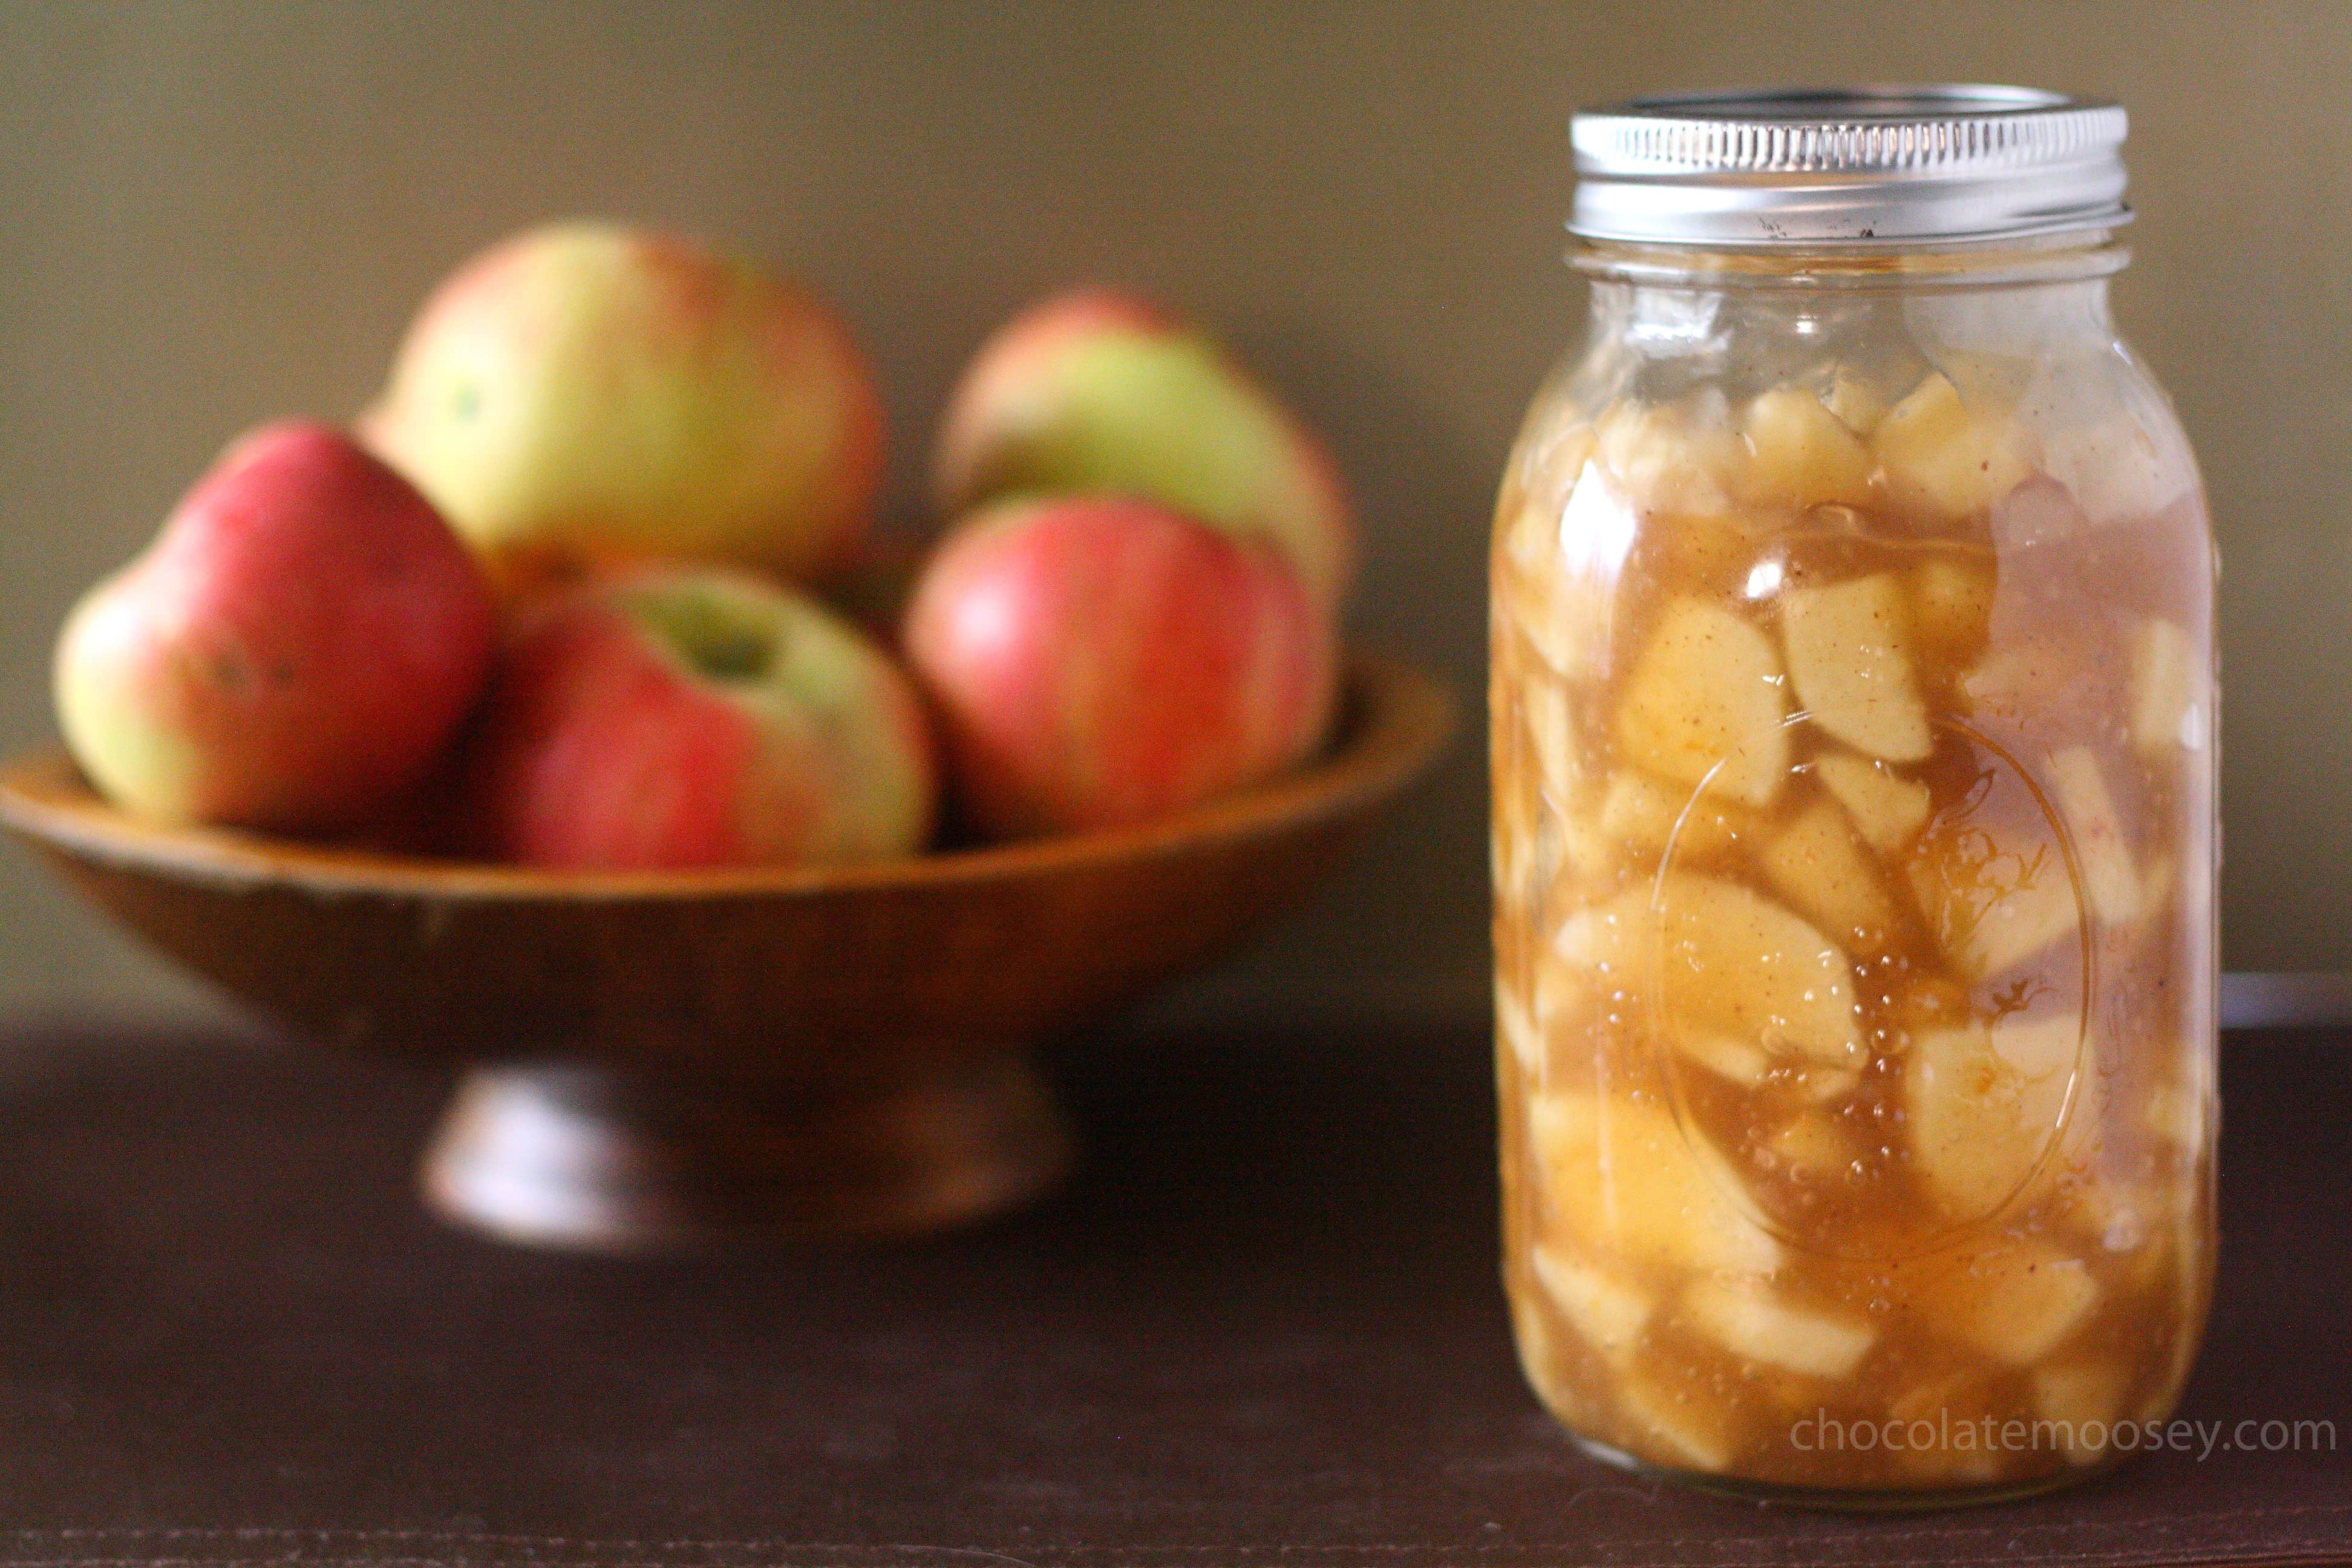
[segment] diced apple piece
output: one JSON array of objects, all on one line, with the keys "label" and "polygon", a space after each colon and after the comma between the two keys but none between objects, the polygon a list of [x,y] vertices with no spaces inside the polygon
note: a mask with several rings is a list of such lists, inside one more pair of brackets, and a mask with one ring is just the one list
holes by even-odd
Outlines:
[{"label": "diced apple piece", "polygon": [[2021,1082],[2054,1085],[2053,1093],[2063,1093],[2065,1079],[2084,1058],[2081,1018],[2072,1008],[2054,1012],[2009,1014],[1986,1026],[1979,1025],[1986,1044],[2003,1068],[2018,1075]]},{"label": "diced apple piece", "polygon": [[1858,437],[1866,438],[1873,434],[1889,408],[1888,399],[1881,390],[1849,369],[1839,370],[1823,402],[1828,410]]},{"label": "diced apple piece", "polygon": [[[1944,1374],[1906,1390],[1890,1404],[1888,1416],[1905,1428],[1906,1443],[1891,1454],[1898,1468],[1915,1479],[1948,1484],[1984,1483],[1998,1477],[2001,1458],[1985,1440],[1984,1417],[1996,1412],[1986,1379],[1971,1372]],[[1909,1441],[1915,1423],[1923,1422],[1937,1435],[1934,1444],[1917,1446]]]},{"label": "diced apple piece", "polygon": [[1495,997],[1497,1036],[1527,1072],[1540,1073],[1545,1054],[1541,1036],[1530,1013],[1516,994],[1498,978],[1496,985]]},{"label": "diced apple piece", "polygon": [[1734,1084],[1749,1089],[1760,1087],[1773,1069],[1773,1060],[1761,1047],[1746,1039],[1716,1033],[1707,1029],[1669,1023],[1668,1028],[1676,1049],[1695,1063]]},{"label": "diced apple piece", "polygon": [[1535,954],[1530,1014],[1542,1053],[1538,1080],[1544,1080],[1568,1056],[1580,1054],[1589,1061],[1591,1052],[1579,1049],[1589,1041],[1597,1023],[1600,976],[1562,960],[1549,944],[1538,944]]},{"label": "diced apple piece", "polygon": [[1898,1058],[1909,1050],[1914,1034],[1924,1029],[1961,1026],[1975,1016],[1969,989],[1947,975],[1914,973],[1908,984],[1894,990],[1885,1016],[1889,1026],[1880,1032],[1874,1047],[1883,1057]]},{"label": "diced apple piece", "polygon": [[1849,962],[1840,947],[1799,918],[1739,884],[1693,875],[1670,874],[1659,883],[1656,915],[1663,926],[1661,1001],[1668,1014],[1694,1025],[1760,1043],[1768,1051],[1831,1065],[1853,1065],[1863,1054]]},{"label": "diced apple piece", "polygon": [[1906,867],[1921,913],[1944,952],[1967,979],[1980,979],[2004,973],[2081,934],[2081,907],[2067,863],[2054,840],[2025,831],[2003,831],[1994,826],[1965,821],[1933,829]]},{"label": "diced apple piece", "polygon": [[1559,1354],[1550,1328],[1531,1297],[1513,1290],[1508,1298],[1515,1345],[1522,1372],[1528,1384],[1548,1402],[1576,1403],[1573,1385],[1562,1380]]},{"label": "diced apple piece", "polygon": [[1506,470],[1499,510],[1507,510],[1530,498],[1547,502],[1554,518],[1597,448],[1595,426],[1571,407],[1551,405],[1534,417],[1542,422],[1540,429],[1532,422],[1515,447],[1514,461]]},{"label": "diced apple piece", "polygon": [[2050,770],[2062,816],[2070,829],[2092,908],[2098,919],[2110,925],[2128,925],[2142,913],[2143,884],[2119,815],[2096,757],[2087,747],[2076,746],[2061,750],[2050,758]]},{"label": "diced apple piece", "polygon": [[1759,395],[1746,406],[1741,431],[1752,457],[1742,477],[1740,496],[1750,502],[1802,509],[1822,504],[1867,505],[1871,499],[1870,480],[1877,463],[1866,446],[1811,393],[1786,385]]},{"label": "diced apple piece", "polygon": [[1935,1331],[2007,1366],[2024,1367],[2043,1360],[2089,1321],[2100,1299],[2100,1288],[2084,1262],[2040,1242],[2022,1239],[1971,1259],[1918,1297],[1922,1314]]},{"label": "diced apple piece", "polygon": [[[2040,955],[2080,931],[2080,906],[2063,864],[2054,858],[2039,870],[2029,873],[2006,889],[1996,890],[1981,909],[1958,922],[1945,951],[1966,973],[1978,978],[1999,974]],[[1933,872],[1929,868],[1914,866],[1912,878],[1924,907],[1945,891],[1924,885]],[[1953,906],[1946,902],[1943,910],[1948,915]]]},{"label": "diced apple piece", "polygon": [[1765,1147],[1781,1165],[1810,1179],[1822,1180],[1843,1173],[1853,1158],[1850,1142],[1829,1116],[1818,1110],[1808,1110],[1786,1124],[1769,1139]]},{"label": "diced apple piece", "polygon": [[1647,957],[1642,938],[1652,928],[1651,890],[1643,887],[1569,912],[1553,936],[1553,951],[1569,966],[1621,985],[1648,985]]},{"label": "diced apple piece", "polygon": [[1559,681],[1538,679],[1521,682],[1516,694],[1523,718],[1528,744],[1538,764],[1540,786],[1550,805],[1563,808],[1578,799],[1583,786],[1585,773],[1579,752],[1570,693]]},{"label": "diced apple piece", "polygon": [[1675,584],[1682,593],[1701,596],[1727,595],[1742,590],[1757,567],[1759,556],[1771,546],[1763,532],[1768,520],[1735,513],[1719,516],[1654,513],[1642,537],[1640,555],[1649,578]]},{"label": "diced apple piece", "polygon": [[2111,1255],[2137,1250],[2149,1235],[2155,1214],[2148,1201],[2149,1184],[2126,1178],[2109,1169],[2090,1172],[2071,1184],[2057,1211],[2075,1232]]},{"label": "diced apple piece", "polygon": [[2176,622],[2153,616],[2137,624],[2129,639],[2131,731],[2135,744],[2146,756],[2161,757],[2180,749],[2198,750],[2203,742],[2201,711],[2192,720],[2200,683],[2197,657],[2187,634]]},{"label": "diced apple piece", "polygon": [[2084,513],[2096,523],[2154,517],[2188,493],[2198,480],[2186,451],[2175,442],[2161,440],[2134,418],[2118,417],[2069,426],[2048,435],[2043,441],[2042,468],[2073,493]]},{"label": "diced apple piece", "polygon": [[1881,884],[1878,868],[1857,838],[1843,810],[1833,800],[1821,799],[1810,805],[1763,847],[1758,859],[1769,880],[1799,911],[1865,952],[1882,950],[1895,920],[1895,907]]},{"label": "diced apple piece", "polygon": [[1916,1170],[1938,1200],[1957,1217],[1974,1219],[1992,1213],[2020,1190],[2058,1137],[2080,1049],[2080,1020],[2069,1013],[1917,1031],[1905,1064],[1906,1107]]},{"label": "diced apple piece", "polygon": [[2108,1447],[2131,1380],[2129,1368],[2108,1360],[2076,1361],[2034,1368],[2029,1378],[2035,1415],[2065,1451],[2070,1462],[2080,1465],[2095,1463]]},{"label": "diced apple piece", "polygon": [[1531,711],[1498,709],[1502,716],[1494,730],[1493,773],[1496,780],[1491,844],[1496,896],[1531,910],[1550,894],[1556,881],[1596,882],[1615,868],[1615,855],[1591,823],[1594,803],[1584,797],[1598,792],[1580,784],[1562,794],[1558,783],[1546,777],[1549,765],[1542,759]]},{"label": "diced apple piece", "polygon": [[1567,495],[1532,494],[1508,488],[1498,504],[1496,542],[1507,564],[1517,572],[1538,580],[1557,569],[1559,552],[1558,525]]},{"label": "diced apple piece", "polygon": [[1970,656],[1982,647],[1989,632],[1996,593],[1996,573],[1992,563],[1939,552],[1919,562],[1908,574],[1908,594],[1914,634],[1924,648],[1948,662]]},{"label": "diced apple piece", "polygon": [[1714,1402],[1694,1399],[1687,1389],[1671,1387],[1651,1378],[1636,1374],[1621,1380],[1616,1390],[1620,1405],[1630,1421],[1661,1446],[1670,1460],[1704,1472],[1720,1472],[1729,1468],[1737,1452],[1736,1428],[1729,1411]]},{"label": "diced apple piece", "polygon": [[1559,818],[1538,803],[1531,805],[1511,798],[1529,792],[1496,790],[1494,805],[1495,827],[1489,838],[1494,896],[1499,908],[1506,908],[1516,916],[1535,917],[1556,884],[1572,889],[1579,879],[1566,874]]},{"label": "diced apple piece", "polygon": [[1995,551],[2002,559],[2015,562],[2021,573],[2032,574],[2037,561],[2046,563],[2052,556],[2028,554],[2038,547],[2059,544],[2087,531],[2091,525],[2066,489],[2045,478],[2033,477],[2017,486],[1992,506],[1989,523]]},{"label": "diced apple piece", "polygon": [[1681,1314],[1693,1329],[1748,1362],[1817,1377],[1842,1378],[1852,1373],[1875,1341],[1875,1331],[1870,1324],[1792,1305],[1759,1282],[1703,1279],[1687,1286],[1681,1300]]},{"label": "diced apple piece", "polygon": [[2068,637],[2044,632],[2004,638],[1963,676],[1957,685],[1973,717],[2040,738],[2056,731],[2083,733],[2087,727],[2109,728],[2121,702],[2122,670],[2114,668],[2092,626]]},{"label": "diced apple piece", "polygon": [[1596,812],[1587,807],[1553,813],[1552,828],[1558,838],[1561,858],[1572,879],[1571,884],[1595,885],[1613,882],[1612,875],[1621,868],[1617,845],[1600,828]]},{"label": "diced apple piece", "polygon": [[1804,921],[1738,883],[1685,873],[1667,873],[1654,889],[1638,889],[1570,916],[1554,940],[1562,959],[1649,993],[1654,1004],[1676,1023],[1756,1044],[1773,1054],[1835,1066],[1857,1063],[1864,1055],[1848,961],[1842,950]]},{"label": "diced apple piece", "polygon": [[2196,1256],[2203,1221],[2199,1204],[2200,1183],[2168,1173],[2134,1182],[2104,1171],[2086,1179],[2071,1193],[2074,1206],[2062,1213],[2072,1229],[2103,1258],[2115,1289],[2162,1296],[2177,1291],[2186,1258]]},{"label": "diced apple piece", "polygon": [[1695,799],[1684,814],[1674,843],[1675,857],[1716,855],[1756,836],[1759,830],[1756,816],[1744,808],[1710,794]]},{"label": "diced apple piece", "polygon": [[1711,390],[1675,403],[1646,407],[1630,400],[1621,400],[1603,413],[1597,424],[1597,460],[1614,480],[1617,489],[1642,510],[1695,516],[1720,515],[1729,511],[1749,457],[1745,445],[1731,425],[1728,408],[1720,392]]},{"label": "diced apple piece", "polygon": [[1533,1275],[1575,1332],[1608,1360],[1622,1365],[1635,1355],[1654,1304],[1649,1292],[1638,1285],[1540,1243],[1531,1250]]},{"label": "diced apple piece", "polygon": [[1982,347],[1961,347],[1957,340],[1946,335],[1930,353],[1938,369],[1958,387],[1964,400],[1971,406],[2014,408],[2021,405],[2040,382],[2047,383],[2047,366],[2038,354]]},{"label": "diced apple piece", "polygon": [[1637,1258],[1690,1269],[1767,1273],[1781,1261],[1782,1247],[1728,1196],[1738,1180],[1718,1159],[1701,1154],[1663,1106],[1622,1098],[1547,1092],[1528,1101],[1528,1133],[1544,1177],[1544,1198],[1567,1230],[1593,1255]]},{"label": "diced apple piece", "polygon": [[2006,415],[1989,408],[1969,409],[1949,378],[1934,372],[1884,416],[1874,431],[1873,448],[1897,499],[1944,519],[1958,519],[1984,510],[2030,474],[2030,453],[2024,436]]},{"label": "diced apple piece", "polygon": [[[1517,909],[1531,901],[1540,878],[1537,863],[1537,834],[1542,829],[1538,805],[1532,797],[1533,793],[1507,779],[1495,792],[1492,811],[1493,824],[1489,837],[1492,884],[1498,905]],[[1496,777],[1506,779],[1499,767]]]},{"label": "diced apple piece", "polygon": [[1829,1104],[1850,1096],[1860,1085],[1862,1075],[1857,1068],[1809,1065],[1794,1069],[1790,1085],[1805,1099],[1816,1104]]},{"label": "diced apple piece", "polygon": [[1525,639],[1543,664],[1563,679],[1595,679],[1608,668],[1611,606],[1600,585],[1575,582],[1556,571],[1539,576],[1508,570],[1498,576],[1496,610]]},{"label": "diced apple piece", "polygon": [[1894,773],[1887,765],[1843,751],[1822,754],[1814,763],[1815,772],[1831,795],[1843,805],[1871,847],[1890,857],[1907,849],[1927,820],[1930,810],[1930,791],[1925,784]]},{"label": "diced apple piece", "polygon": [[2178,868],[2171,854],[2160,852],[2151,856],[2141,875],[2139,900],[2142,912],[2158,910],[2173,894]]},{"label": "diced apple piece", "polygon": [[1930,755],[1934,745],[1926,710],[1915,684],[1903,592],[1896,577],[1881,574],[1826,586],[1790,590],[1781,600],[1782,632],[1788,668],[1799,701],[1822,730],[1863,752],[1889,762],[1915,762]]},{"label": "diced apple piece", "polygon": [[1690,800],[1633,769],[1614,773],[1604,792],[1599,817],[1600,832],[1630,853],[1645,857],[1663,856],[1671,843],[1677,855],[1712,855],[1727,847],[1748,829],[1744,815],[1710,795]]},{"label": "diced apple piece", "polygon": [[2204,1086],[2165,1076],[2149,1084],[2142,1102],[2142,1125],[2148,1133],[2167,1142],[2189,1162],[2200,1159],[2210,1140],[2213,1118],[2213,1097]]},{"label": "diced apple piece", "polygon": [[1618,741],[1627,757],[1660,777],[1759,807],[1773,800],[1788,770],[1788,739],[1781,724],[1787,711],[1780,661],[1764,632],[1730,611],[1701,599],[1670,599],[1629,676],[1617,722]]},{"label": "diced apple piece", "polygon": [[1507,489],[1498,516],[1497,613],[1507,620],[1557,674],[1573,681],[1597,677],[1608,670],[1619,576],[1624,557],[1633,546],[1639,521],[1633,508],[1610,488],[1597,463],[1587,463],[1571,489],[1561,491]]}]

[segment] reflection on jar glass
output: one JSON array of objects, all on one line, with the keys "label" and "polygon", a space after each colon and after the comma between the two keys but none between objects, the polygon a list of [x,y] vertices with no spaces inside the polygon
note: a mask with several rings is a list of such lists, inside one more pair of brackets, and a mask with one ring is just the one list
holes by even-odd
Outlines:
[{"label": "reflection on jar glass", "polygon": [[1544,1403],[1602,1457],[1748,1490],[1885,1506],[2035,1489],[2121,1457],[2118,1426],[2168,1418],[2200,1342],[2213,1266],[2215,735],[2211,545],[2197,470],[2166,398],[2115,333],[2105,296],[2119,268],[2122,111],[2004,89],[1654,101],[1579,119],[1580,268],[1592,278],[1589,331],[1538,396],[1503,479],[1492,552],[1493,869],[1507,1279],[1523,1366]]}]

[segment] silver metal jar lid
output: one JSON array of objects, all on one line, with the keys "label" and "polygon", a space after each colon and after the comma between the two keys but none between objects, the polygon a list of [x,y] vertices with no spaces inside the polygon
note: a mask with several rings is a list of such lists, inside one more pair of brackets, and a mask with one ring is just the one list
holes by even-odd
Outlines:
[{"label": "silver metal jar lid", "polygon": [[1973,85],[1887,86],[1671,94],[1643,98],[1573,116],[1572,140],[1578,182],[1570,231],[1589,239],[1655,244],[1740,247],[1786,245],[1882,246],[2008,239],[2126,224],[2122,153],[2127,118],[2120,105],[2013,87]]}]

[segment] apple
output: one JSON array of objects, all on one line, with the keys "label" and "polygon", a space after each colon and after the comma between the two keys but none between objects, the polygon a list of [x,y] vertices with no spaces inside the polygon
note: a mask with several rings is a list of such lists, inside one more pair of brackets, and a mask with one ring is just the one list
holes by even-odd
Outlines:
[{"label": "apple", "polygon": [[557,591],[524,608],[473,737],[465,788],[468,814],[488,851],[520,863],[577,868],[678,868],[783,863],[834,865],[911,854],[923,847],[933,826],[936,789],[928,721],[908,679],[857,630],[813,601],[751,576],[713,569],[646,568]]},{"label": "apple", "polygon": [[79,602],[61,631],[54,665],[56,710],[68,744],[89,780],[117,804],[156,820],[308,832],[359,826],[425,775],[484,687],[498,645],[496,603],[475,559],[416,489],[331,426],[290,420],[264,426],[236,441],[175,508],[147,551]]},{"label": "apple", "polygon": [[1333,710],[1338,652],[1332,622],[1286,559],[1265,542],[1234,537],[1156,503],[1133,498],[1096,496],[1010,500],[982,510],[950,536],[918,582],[903,635],[908,658],[940,713],[961,813],[981,831],[998,837],[1108,826],[1155,817],[1275,773],[1307,756],[1324,738]]},{"label": "apple", "polygon": [[1336,606],[1349,584],[1353,556],[1351,509],[1335,465],[1307,429],[1212,341],[1141,300],[1108,290],[1086,290],[1051,299],[1015,318],[985,343],[952,395],[937,456],[937,496],[950,516],[992,499],[1028,493],[1117,492],[1155,500],[1241,537],[1268,540],[1288,554],[1314,599]]},{"label": "apple", "polygon": [[619,563],[669,559],[742,564],[800,579],[817,574],[850,553],[866,525],[882,468],[882,411],[868,366],[840,320],[809,293],[687,239],[609,225],[579,223],[539,228],[505,241],[465,266],[433,293],[404,338],[382,399],[360,421],[364,439],[418,484],[510,585],[523,588]]}]

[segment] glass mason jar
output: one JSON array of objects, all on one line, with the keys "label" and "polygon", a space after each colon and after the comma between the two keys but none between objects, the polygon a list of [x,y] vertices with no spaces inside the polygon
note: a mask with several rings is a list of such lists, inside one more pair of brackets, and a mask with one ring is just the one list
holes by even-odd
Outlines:
[{"label": "glass mason jar", "polygon": [[2212,1280],[2216,1089],[2214,559],[2198,472],[2167,398],[2116,334],[2106,281],[2121,267],[2122,110],[2006,89],[1876,89],[1860,93],[1653,100],[1577,119],[1579,268],[1591,279],[1588,329],[1537,396],[1502,482],[1491,557],[1493,859],[1506,1281],[1525,1373],[1549,1409],[1600,1457],[1751,1494],[1891,1507],[2039,1489],[2126,1455],[2173,1408],[2199,1344]]}]

